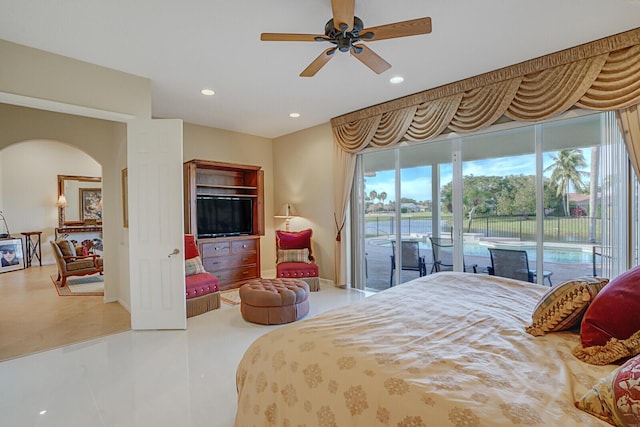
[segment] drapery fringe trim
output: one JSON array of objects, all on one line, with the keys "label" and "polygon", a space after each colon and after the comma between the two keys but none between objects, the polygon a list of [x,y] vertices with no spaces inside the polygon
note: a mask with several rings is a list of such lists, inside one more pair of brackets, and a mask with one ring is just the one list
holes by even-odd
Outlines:
[{"label": "drapery fringe trim", "polygon": [[348,153],[357,153],[368,147],[390,147],[402,141],[426,141],[439,135],[448,129],[455,132],[471,132],[489,127],[503,116],[520,121],[540,121],[562,113],[574,106],[599,111],[620,109],[640,103],[640,28],[633,30],[454,83],[344,115],[331,120],[335,144]]},{"label": "drapery fringe trim", "polygon": [[572,351],[573,355],[584,362],[595,365],[604,365],[612,363],[618,360],[640,354],[640,331],[638,331],[626,340],[619,340],[615,338],[611,338],[604,346],[583,347],[581,344],[575,347]]}]

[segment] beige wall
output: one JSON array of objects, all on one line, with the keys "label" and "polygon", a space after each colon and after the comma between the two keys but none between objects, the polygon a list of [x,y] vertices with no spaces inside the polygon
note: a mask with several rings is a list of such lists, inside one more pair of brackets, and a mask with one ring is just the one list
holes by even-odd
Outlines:
[{"label": "beige wall", "polygon": [[[57,175],[66,175],[102,177],[101,166],[87,154],[67,144],[50,140],[31,140],[10,145],[1,151],[0,162],[0,174],[2,178],[2,209],[12,235],[19,237],[21,232],[30,231],[41,231],[42,263],[46,265],[56,263],[48,242],[55,239],[54,229],[58,226],[57,190]],[[78,240],[97,236],[82,234],[71,237]],[[75,206],[78,207],[78,200],[74,200]]]},{"label": "beige wall", "polygon": [[0,92],[76,106],[125,114],[139,118],[151,118],[151,81],[147,79],[54,54],[5,41],[0,39]]},{"label": "beige wall", "polygon": [[[313,251],[318,264],[320,277],[334,280],[334,253],[335,239],[333,183],[333,142],[330,124],[327,123],[278,138],[273,141],[274,175],[274,206],[277,208],[288,201],[295,206],[300,216],[291,220],[290,230],[313,229]],[[284,222],[281,220],[276,223],[278,229],[284,229]]]}]

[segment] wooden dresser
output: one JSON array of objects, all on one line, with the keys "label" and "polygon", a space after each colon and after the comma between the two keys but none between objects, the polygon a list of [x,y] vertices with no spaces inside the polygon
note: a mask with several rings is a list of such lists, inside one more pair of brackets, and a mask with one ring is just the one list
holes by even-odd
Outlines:
[{"label": "wooden dresser", "polygon": [[260,237],[254,235],[250,236],[244,236],[206,239],[199,239],[198,243],[203,264],[206,270],[218,277],[220,289],[224,290],[237,287],[247,280],[260,277]]}]

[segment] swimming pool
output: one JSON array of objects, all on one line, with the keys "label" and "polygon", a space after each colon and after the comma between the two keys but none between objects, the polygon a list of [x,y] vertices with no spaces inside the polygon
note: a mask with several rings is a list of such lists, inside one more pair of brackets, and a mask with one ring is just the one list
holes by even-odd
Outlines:
[{"label": "swimming pool", "polygon": [[[544,261],[554,263],[582,263],[589,264],[593,261],[591,252],[584,252],[581,248],[565,247],[544,247]],[[535,248],[527,246],[521,247],[511,247],[507,245],[488,245],[466,242],[464,244],[464,251],[465,255],[474,256],[484,256],[489,257],[488,247],[495,247],[507,249],[513,249],[526,250],[529,260],[532,262],[537,259]]]},{"label": "swimming pool", "polygon": [[[592,264],[592,253],[589,251],[585,251],[580,247],[564,247],[554,246],[552,247],[545,247],[544,252],[544,261],[552,263],[579,264]],[[494,247],[508,249],[513,249],[526,250],[530,262],[536,261],[536,251],[535,247],[529,246],[511,246],[505,243],[484,242],[464,241],[464,252],[465,256],[490,257],[488,247]],[[379,238],[369,239],[369,243],[384,246],[391,245],[390,240]],[[431,250],[430,243],[420,240],[420,250]]]}]

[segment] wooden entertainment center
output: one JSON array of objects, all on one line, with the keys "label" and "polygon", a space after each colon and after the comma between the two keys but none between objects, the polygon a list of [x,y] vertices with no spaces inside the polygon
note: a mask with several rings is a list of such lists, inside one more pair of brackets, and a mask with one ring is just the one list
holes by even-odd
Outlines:
[{"label": "wooden entertainment center", "polygon": [[[195,234],[204,268],[218,277],[221,290],[237,287],[246,280],[261,277],[260,258],[260,236],[264,235],[264,174],[260,166],[243,165],[195,159],[184,163],[185,209],[185,234]],[[225,229],[219,233],[203,234],[203,230],[198,230],[198,198],[201,198],[201,222],[204,214],[204,200],[218,200],[228,204],[226,211],[236,205],[244,207],[246,216],[250,208],[250,218],[238,224],[238,229],[226,229],[230,224],[216,224]],[[234,218],[241,216],[236,211]]]}]

